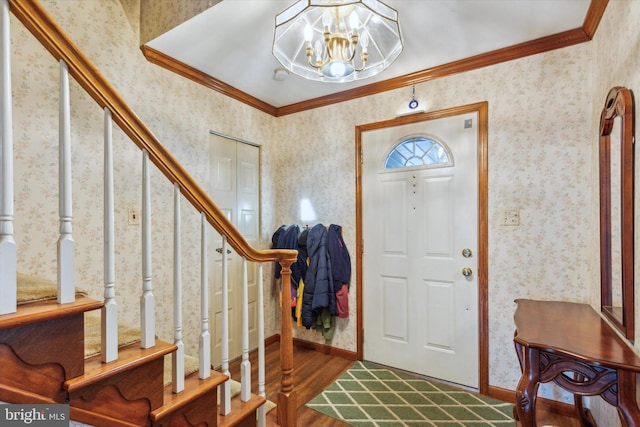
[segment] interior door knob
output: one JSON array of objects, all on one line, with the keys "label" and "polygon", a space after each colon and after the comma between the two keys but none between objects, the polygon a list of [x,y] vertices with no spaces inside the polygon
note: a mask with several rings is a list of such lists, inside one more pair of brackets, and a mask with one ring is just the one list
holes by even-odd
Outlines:
[{"label": "interior door knob", "polygon": [[472,275],[472,269],[468,267],[466,267],[462,269],[462,275],[466,277],[468,277]]}]

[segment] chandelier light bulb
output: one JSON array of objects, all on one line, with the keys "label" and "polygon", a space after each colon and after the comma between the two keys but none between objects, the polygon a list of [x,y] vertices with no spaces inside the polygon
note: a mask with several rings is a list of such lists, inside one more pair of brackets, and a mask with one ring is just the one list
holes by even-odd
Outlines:
[{"label": "chandelier light bulb", "polygon": [[364,30],[363,30],[360,36],[359,40],[362,47],[363,51],[366,51],[369,45],[369,37],[368,33]]},{"label": "chandelier light bulb", "polygon": [[316,40],[314,48],[314,52],[316,57],[316,61],[319,63],[323,62],[322,61],[322,52],[323,54],[322,43],[319,41],[321,40]]},{"label": "chandelier light bulb", "polygon": [[325,8],[322,15],[322,23],[325,30],[326,32],[331,31],[331,26],[332,20],[331,11],[329,8]]},{"label": "chandelier light bulb", "polygon": [[312,25],[307,24],[304,31],[304,38],[306,42],[310,44],[313,38],[313,28],[310,26]]},{"label": "chandelier light bulb", "polygon": [[353,11],[352,11],[349,18],[349,22],[352,32],[356,33],[359,26],[359,19],[357,14],[355,10]]}]

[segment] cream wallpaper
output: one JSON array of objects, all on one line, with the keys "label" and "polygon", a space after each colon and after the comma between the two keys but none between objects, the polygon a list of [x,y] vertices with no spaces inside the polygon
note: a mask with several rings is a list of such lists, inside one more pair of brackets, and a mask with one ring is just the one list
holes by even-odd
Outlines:
[{"label": "cream wallpaper", "polygon": [[163,0],[141,0],[139,9],[140,11],[140,44],[144,44],[165,33],[209,8],[222,0],[195,0],[185,1]]},{"label": "cream wallpaper", "polygon": [[[640,15],[640,3],[629,0],[611,0],[594,41],[416,85],[416,98],[430,111],[482,101],[489,103],[489,353],[491,386],[514,389],[520,374],[512,342],[514,298],[567,300],[597,304],[597,190],[596,139],[599,110],[610,85],[638,86],[638,54],[638,34],[632,30]],[[262,241],[265,248],[278,225],[298,222],[299,200],[309,197],[318,215],[318,222],[340,224],[350,252],[355,260],[355,223],[354,126],[394,118],[411,98],[410,87],[276,119],[147,63],[138,48],[139,1],[133,0],[44,1],[44,5],[186,169],[206,188],[208,180],[208,133],[210,129],[261,144],[262,190]],[[12,18],[14,117],[16,164],[16,235],[21,270],[55,279],[55,250],[57,235],[57,64]],[[104,268],[94,260],[102,258],[102,113],[73,82],[72,87],[72,132],[74,175],[74,236],[77,247],[77,284],[100,299]],[[140,154],[118,129],[114,134],[116,175],[117,291],[120,312],[128,322],[137,323],[141,278],[139,228],[126,225],[127,207],[140,207]],[[156,171],[152,176],[154,236],[153,255],[154,292],[158,300],[159,335],[171,340],[172,206],[171,186]],[[199,218],[183,202],[183,278],[186,310],[185,329],[196,333],[184,337],[188,352],[196,348],[199,328],[197,310],[199,262],[199,241],[188,232],[199,228]],[[355,352],[356,323],[353,309],[349,319],[339,319],[333,346]],[[278,332],[277,296],[267,267],[267,336]],[[520,211],[519,227],[500,226],[501,211],[514,208]],[[297,328],[294,337],[323,343],[321,335]],[[350,305],[355,308],[355,282],[351,282]],[[629,22],[621,31],[618,21]],[[294,76],[283,84],[296,84]],[[547,387],[541,393],[555,395]]]},{"label": "cream wallpaper", "polygon": [[[591,142],[592,174],[594,178],[592,182],[592,239],[591,261],[593,266],[591,282],[591,304],[597,311],[600,306],[599,249],[598,220],[599,220],[598,199],[599,192],[597,179],[598,169],[598,137],[599,119],[608,91],[615,86],[627,87],[634,93],[635,103],[635,121],[637,130],[640,120],[640,111],[638,107],[638,93],[640,93],[640,54],[640,35],[637,30],[637,24],[640,20],[640,2],[633,0],[615,0],[609,2],[605,13],[593,41],[594,48],[592,97],[594,101],[591,114],[592,118]],[[589,404],[599,426],[608,427],[620,426],[617,414],[613,407],[598,398],[590,398]],[[636,260],[640,251],[640,211],[639,207],[640,194],[637,190],[640,179],[640,169],[637,164],[638,154],[638,143],[636,146],[635,181],[636,185],[635,198],[635,271],[636,289],[640,274],[640,263]],[[640,353],[640,294],[635,292],[635,352]]]},{"label": "cream wallpaper", "polygon": [[[519,368],[513,346],[513,324],[514,298],[554,299],[588,302],[590,273],[590,175],[591,87],[590,44],[576,46],[434,81],[416,86],[417,99],[430,111],[482,101],[489,103],[489,332],[490,385],[514,390],[519,376]],[[283,145],[279,171],[287,171],[277,179],[288,190],[278,192],[278,215],[295,222],[296,205],[301,198],[310,197],[321,222],[343,224],[346,243],[353,253],[355,246],[355,222],[354,129],[356,125],[394,118],[410,99],[411,90],[403,89],[281,118],[277,123],[277,138]],[[338,323],[340,330],[334,338],[334,346],[356,351],[355,316]],[[521,225],[516,227],[500,226],[500,212],[511,208],[520,209]],[[321,338],[312,332],[297,329],[296,336],[320,342]],[[325,161],[317,161],[319,153],[332,153]],[[350,297],[355,305],[354,287]]]}]

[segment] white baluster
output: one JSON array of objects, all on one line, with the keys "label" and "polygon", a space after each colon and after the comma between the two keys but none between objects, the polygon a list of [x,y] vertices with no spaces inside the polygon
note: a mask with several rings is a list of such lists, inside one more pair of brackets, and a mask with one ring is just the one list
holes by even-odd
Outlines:
[{"label": "white baluster", "polygon": [[60,233],[57,246],[57,270],[58,292],[58,303],[64,303],[73,302],[75,298],[75,288],[74,281],[75,263],[74,259],[75,245],[72,235],[72,192],[71,163],[70,110],[69,77],[68,65],[60,59],[60,89],[59,122],[59,211]]},{"label": "white baluster", "polygon": [[180,188],[177,182],[174,186],[174,286],[174,343],[177,347],[172,358],[172,392],[178,393],[184,390],[184,357],[185,355],[184,344],[182,340],[182,295],[181,264],[181,224],[180,201]]},{"label": "white baluster", "polygon": [[[264,306],[263,283],[263,266],[261,262],[258,266],[258,302],[257,300],[258,307],[257,318],[258,326],[258,394],[262,397],[266,397],[265,378],[265,342],[264,319]],[[266,427],[266,411],[265,403],[258,408],[258,427]]]},{"label": "white baluster", "polygon": [[248,309],[248,285],[247,260],[244,256],[242,259],[242,308],[241,312],[242,320],[242,352],[241,375],[241,401],[246,402],[251,399],[251,365],[249,359],[249,332]]},{"label": "white baluster", "polygon": [[116,360],[118,355],[118,341],[117,304],[115,298],[115,231],[114,210],[113,155],[112,132],[112,119],[111,112],[105,107],[104,124],[104,283],[104,304],[102,308],[102,320],[101,324],[102,338],[101,347],[102,361],[106,363]]},{"label": "white baluster", "polygon": [[[229,320],[228,315],[228,268],[227,241],[225,236],[222,236],[222,295],[221,308],[222,312],[221,321],[221,361],[222,359],[221,372],[231,378],[229,368],[229,337],[228,324]],[[225,415],[229,414],[231,410],[231,396],[230,381],[227,381],[221,385],[220,396],[220,414]]]},{"label": "white baluster", "polygon": [[10,40],[10,27],[9,4],[7,0],[1,0],[0,56],[2,78],[1,91],[2,105],[1,142],[1,170],[0,177],[1,181],[0,232],[0,314],[16,313],[16,285],[17,253],[14,232],[13,220],[14,212],[13,200],[14,196],[13,179],[13,145],[12,122],[11,74],[10,55],[11,51]]},{"label": "white baluster", "polygon": [[143,291],[140,302],[141,320],[141,348],[149,348],[155,346],[155,301],[153,293],[152,278],[151,223],[150,171],[149,164],[149,155],[147,151],[143,149],[143,161],[142,170],[143,174],[142,191],[142,208],[141,212],[142,234],[142,269]]},{"label": "white baluster", "polygon": [[207,235],[208,225],[205,214],[201,212],[201,332],[199,342],[199,378],[205,379],[210,377],[211,365],[211,341],[209,329],[209,303],[208,280],[208,264]]}]

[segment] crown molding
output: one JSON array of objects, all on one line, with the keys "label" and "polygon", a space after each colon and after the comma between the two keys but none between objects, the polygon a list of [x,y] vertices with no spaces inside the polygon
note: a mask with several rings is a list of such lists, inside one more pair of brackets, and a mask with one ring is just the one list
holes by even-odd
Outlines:
[{"label": "crown molding", "polygon": [[593,39],[599,24],[603,15],[608,4],[609,0],[592,0],[583,23],[583,29],[590,40]]},{"label": "crown molding", "polygon": [[271,115],[277,116],[277,108],[258,99],[223,82],[214,78],[207,74],[146,45],[140,47],[144,56],[148,61],[188,79],[248,105]]},{"label": "crown molding", "polygon": [[281,107],[275,107],[212,77],[198,70],[145,45],[141,49],[146,59],[159,66],[271,115],[278,117],[313,109],[408,86],[513,60],[590,41],[594,36],[609,0],[592,0],[584,20],[582,27],[485,53],[379,82]]}]

